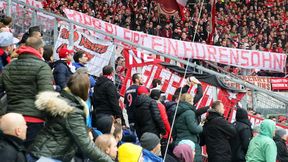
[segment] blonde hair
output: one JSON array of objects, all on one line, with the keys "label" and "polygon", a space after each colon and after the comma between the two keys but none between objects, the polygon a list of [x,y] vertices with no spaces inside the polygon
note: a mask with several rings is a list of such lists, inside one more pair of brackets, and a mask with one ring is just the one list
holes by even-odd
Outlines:
[{"label": "blonde hair", "polygon": [[182,94],[180,98],[180,101],[189,102],[187,103],[192,103],[193,102],[193,98],[191,94],[185,93],[186,94]]},{"label": "blonde hair", "polygon": [[95,141],[95,145],[103,152],[106,153],[106,151],[110,146],[111,148],[112,142],[112,140],[115,139],[113,135],[109,134],[105,134],[98,136]]}]

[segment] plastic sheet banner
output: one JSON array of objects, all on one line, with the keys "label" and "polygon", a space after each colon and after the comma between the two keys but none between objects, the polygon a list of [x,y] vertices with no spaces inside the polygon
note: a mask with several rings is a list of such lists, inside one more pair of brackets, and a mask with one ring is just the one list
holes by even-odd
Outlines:
[{"label": "plastic sheet banner", "polygon": [[[99,40],[93,37],[91,37],[85,34],[75,30],[74,35],[74,51],[84,50],[90,61],[88,62],[86,66],[88,70],[91,75],[99,76],[102,72],[102,68],[107,65],[108,65],[113,52],[114,46],[111,42]],[[58,54],[59,49],[64,48],[62,47],[67,47],[69,43],[69,30],[66,26],[62,26],[56,43],[55,48],[54,58],[58,59],[59,58],[57,52]]]},{"label": "plastic sheet banner", "polygon": [[[163,53],[182,58],[190,58],[194,59],[210,61],[228,65],[231,65],[243,68],[250,69],[259,69],[277,71],[283,72],[286,64],[286,55],[284,54],[268,52],[251,50],[238,49],[208,45],[199,43],[189,42],[172,39],[156,36],[150,35],[145,33],[134,31],[103,21],[82,13],[73,10],[63,9],[68,19],[84,24],[112,35],[117,36],[123,39],[146,47],[152,49],[156,50]],[[105,39],[109,39],[108,37],[104,37]]]},{"label": "plastic sheet banner", "polygon": [[[132,75],[137,72],[142,74],[145,86],[151,88],[153,79],[161,79],[162,83],[161,90],[165,93],[168,100],[171,100],[173,95],[178,87],[180,87],[186,84],[186,80],[183,76],[182,72],[178,69],[178,72],[175,70],[180,67],[167,65],[163,64],[162,60],[155,59],[151,56],[141,53],[141,51],[134,49],[124,49],[123,53],[126,63],[127,71],[125,79],[120,92],[121,95],[124,95],[126,90],[132,83]],[[214,76],[206,75],[199,76],[195,76],[201,83],[203,90],[203,96],[198,103],[197,108],[200,108],[206,106],[210,106],[213,102],[217,100],[221,100],[225,106],[225,117],[228,117],[232,109],[242,98],[246,94],[243,92],[233,92],[229,90],[223,86],[221,88],[220,84],[216,85]],[[189,88],[189,93],[193,96],[195,95],[197,87],[195,86]],[[191,77],[191,74],[186,75]]]}]

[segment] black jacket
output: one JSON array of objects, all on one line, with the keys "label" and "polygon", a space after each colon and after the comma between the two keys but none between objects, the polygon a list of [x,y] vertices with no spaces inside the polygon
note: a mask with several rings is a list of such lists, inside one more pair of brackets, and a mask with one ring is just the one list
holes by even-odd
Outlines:
[{"label": "black jacket", "polygon": [[208,115],[207,120],[203,127],[203,131],[200,144],[201,146],[205,145],[207,146],[208,160],[210,162],[231,162],[232,158],[232,154],[230,145],[229,140],[236,135],[236,131],[232,124],[228,123],[221,115],[213,110],[211,110]]},{"label": "black jacket", "polygon": [[72,74],[72,73],[69,66],[67,64],[64,60],[59,60],[54,63],[54,65],[53,74],[55,82],[56,85],[60,86],[61,90],[65,88],[67,85],[68,80]]},{"label": "black jacket", "polygon": [[233,125],[236,130],[237,134],[231,141],[232,159],[233,162],[246,162],[245,157],[248,149],[249,143],[253,136],[251,126],[252,125],[248,118],[248,114],[246,110],[242,109],[238,108],[240,109],[237,109],[236,120],[237,121],[233,123]]},{"label": "black jacket", "polygon": [[279,160],[279,162],[288,162],[288,152],[286,144],[286,141],[282,139],[279,135],[275,135],[275,137],[273,138],[276,144],[277,148],[277,160]]},{"label": "black jacket", "polygon": [[103,76],[101,76],[97,81],[94,87],[93,100],[94,100],[93,105],[93,106],[95,110],[93,113],[94,117],[96,112],[97,116],[98,114],[102,114],[111,115],[117,118],[122,118],[122,111],[119,105],[117,89],[112,80],[109,79]]},{"label": "black jacket", "polygon": [[163,134],[163,136],[166,132],[165,127],[160,115],[160,112],[157,105],[156,101],[152,99],[148,96],[143,94],[143,95],[138,96],[136,100],[134,115],[135,119],[135,127],[137,134],[138,138],[140,139],[143,133],[148,132],[154,133],[155,134],[159,136],[161,134]]},{"label": "black jacket", "polygon": [[26,162],[25,151],[23,144],[23,140],[13,136],[2,134],[2,132],[1,131],[0,149],[0,156],[1,162]]}]

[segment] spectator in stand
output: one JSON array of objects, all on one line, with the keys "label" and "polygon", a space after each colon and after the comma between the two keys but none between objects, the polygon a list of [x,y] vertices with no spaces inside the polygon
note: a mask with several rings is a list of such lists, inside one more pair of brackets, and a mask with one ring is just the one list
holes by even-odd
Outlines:
[{"label": "spectator in stand", "polygon": [[30,27],[28,33],[29,33],[29,37],[33,37],[42,38],[42,35],[41,30],[39,26],[32,26],[34,27]]},{"label": "spectator in stand", "polygon": [[275,143],[273,140],[273,136],[275,136],[276,124],[276,123],[269,119],[266,119],[261,123],[260,128],[260,133],[250,141],[246,157],[246,161],[249,162],[257,161],[258,162],[274,162],[276,161],[277,153],[277,148]]},{"label": "spectator in stand", "polygon": [[284,162],[288,161],[288,151],[286,143],[287,139],[287,134],[286,130],[282,129],[283,128],[279,128],[276,130],[275,137],[272,139],[275,141],[277,148],[277,161],[280,162]]},{"label": "spectator in stand", "polygon": [[53,74],[56,86],[59,86],[61,91],[62,90],[67,86],[67,84],[68,80],[72,74],[72,72],[69,66],[72,60],[72,56],[74,52],[73,50],[68,50],[68,49],[64,47],[60,49],[58,55],[59,53],[59,60],[58,60],[54,63],[54,67]]},{"label": "spectator in stand", "polygon": [[249,143],[253,136],[251,125],[252,125],[249,119],[248,118],[248,114],[246,110],[241,108],[238,108],[236,114],[236,120],[233,124],[233,125],[236,130],[237,134],[231,141],[232,158],[232,162],[244,162],[246,161],[245,158],[248,148]]},{"label": "spectator in stand", "polygon": [[97,121],[94,126],[98,130],[103,134],[113,134],[114,130],[115,130],[114,123],[114,118],[112,116],[108,115],[103,115],[105,116],[99,116],[101,117],[97,118]]},{"label": "spectator in stand", "polygon": [[53,61],[54,63],[53,56],[53,46],[49,45],[45,45],[44,48],[43,59],[44,57],[45,62],[49,65],[52,70],[53,68],[53,63],[54,65]]},{"label": "spectator in stand", "polygon": [[113,135],[108,134],[105,134],[98,136],[96,139],[95,143],[98,148],[103,152],[109,156],[115,161],[117,157],[117,150],[118,150],[117,146],[117,142]]},{"label": "spectator in stand", "polygon": [[104,66],[102,71],[103,75],[99,77],[94,87],[93,98],[93,106],[94,108],[92,120],[92,126],[97,126],[97,122],[99,121],[101,117],[106,116],[112,116],[119,124],[123,118],[122,111],[119,105],[119,97],[120,97],[117,92],[117,89],[113,82],[113,75],[114,71],[112,66],[106,65],[108,66]]},{"label": "spectator in stand", "polygon": [[170,125],[167,114],[165,107],[160,101],[161,91],[158,89],[153,89],[150,94],[150,97],[156,101],[157,103],[158,108],[160,113],[160,115],[165,127],[166,133],[162,138],[161,141],[161,151],[163,155],[164,155],[167,144],[169,144],[168,140],[171,128],[170,129]]},{"label": "spectator in stand", "polygon": [[88,58],[86,54],[85,55],[85,51],[80,51],[82,50],[78,51],[73,55],[73,60],[75,61],[71,64],[75,67],[76,70],[81,67],[85,67],[86,63],[87,65],[88,59]]},{"label": "spectator in stand", "polygon": [[118,145],[121,144],[121,141],[123,137],[123,132],[122,125],[118,123],[114,123],[115,131],[114,129],[113,136],[114,136],[116,140]]},{"label": "spectator in stand", "polygon": [[26,162],[26,152],[23,144],[25,139],[26,139],[27,126],[25,121],[22,115],[17,113],[9,113],[7,114],[6,114],[1,117],[0,126],[1,131],[0,146],[0,157],[2,162]]},{"label": "spectator in stand", "polygon": [[196,105],[202,97],[203,95],[203,91],[202,86],[200,81],[194,77],[189,77],[186,79],[187,83],[187,84],[182,87],[182,90],[181,87],[177,88],[174,94],[174,95],[178,96],[180,95],[180,91],[182,91],[181,95],[182,94],[188,93],[189,89],[195,85],[197,85],[197,91],[194,97],[193,101],[193,105]]},{"label": "spectator in stand", "polygon": [[136,73],[132,75],[132,85],[127,89],[125,94],[124,101],[125,107],[127,111],[128,117],[130,128],[134,129],[133,128],[135,124],[135,120],[133,115],[134,113],[136,99],[138,95],[138,87],[142,85],[143,83],[143,79],[140,73]]},{"label": "spectator in stand", "polygon": [[30,153],[29,157],[30,161],[37,161],[41,157],[50,158],[63,161],[71,161],[78,149],[91,160],[105,162],[112,162],[111,158],[102,152],[99,148],[95,146],[94,142],[89,138],[85,122],[85,116],[87,116],[87,112],[85,112],[86,103],[84,101],[88,99],[89,82],[89,78],[87,74],[81,73],[74,73],[68,81],[67,86],[61,93],[45,91],[37,95],[37,98],[35,104],[39,110],[46,112],[48,120],[47,121],[44,128],[40,131],[30,148]]},{"label": "spectator in stand", "polygon": [[143,151],[143,155],[144,161],[147,161],[160,162],[164,160],[160,158],[161,154],[161,149],[160,138],[156,135],[154,133],[146,132],[141,136],[140,143],[144,150]]},{"label": "spectator in stand", "polygon": [[136,100],[134,114],[133,114],[135,121],[135,127],[138,138],[140,139],[142,135],[146,132],[154,133],[155,134],[160,138],[160,134],[164,136],[166,132],[164,124],[161,118],[161,117],[156,101],[150,98],[149,95],[149,89],[144,86],[140,86],[137,91],[138,95],[139,95]]},{"label": "spectator in stand", "polygon": [[207,120],[204,125],[203,128],[203,132],[201,137],[201,141],[200,145],[202,146],[206,145],[208,156],[208,161],[211,162],[231,162],[232,160],[232,156],[231,147],[229,142],[232,138],[236,136],[237,133],[235,129],[232,124],[228,123],[229,122],[225,120],[223,116],[224,112],[224,106],[222,102],[220,101],[215,101],[212,105],[212,109],[208,110],[208,115]]},{"label": "spectator in stand", "polygon": [[142,150],[143,150],[143,148],[137,145],[130,143],[123,143],[118,149],[118,161],[121,162],[144,162]]},{"label": "spectator in stand", "polygon": [[178,98],[180,96],[174,95],[172,96],[172,100],[165,103],[166,113],[167,111],[168,120],[170,124],[170,126],[172,125],[174,117],[177,104]]},{"label": "spectator in stand", "polygon": [[175,121],[173,133],[175,134],[172,136],[177,138],[173,140],[176,145],[181,141],[184,140],[189,140],[195,143],[196,149],[196,153],[195,162],[202,161],[201,147],[199,145],[200,140],[199,135],[203,130],[202,126],[198,123],[197,117],[195,113],[196,109],[195,108],[192,104],[193,102],[193,98],[190,94],[186,93],[181,96]]},{"label": "spectator in stand", "polygon": [[13,112],[22,114],[24,117],[28,127],[27,132],[26,146],[30,146],[29,145],[44,125],[45,119],[45,113],[39,110],[35,106],[35,98],[38,93],[44,91],[53,91],[53,78],[51,70],[49,66],[44,62],[42,57],[43,53],[44,42],[41,38],[31,37],[26,40],[26,45],[19,48],[17,52],[19,55],[18,59],[12,62],[4,68],[5,69],[0,77],[0,89],[5,89],[8,99],[8,105],[7,112]]},{"label": "spectator in stand", "polygon": [[[85,55],[85,52],[80,50],[75,53],[73,57],[74,61],[72,64],[75,68],[75,70],[77,70],[81,68],[84,68],[88,74],[88,71],[86,67],[87,61],[88,63],[88,57],[86,53]],[[92,75],[89,75],[90,85],[89,96],[90,96],[87,101],[87,103],[90,113],[92,108],[92,106],[91,102],[93,95],[93,87],[95,86],[96,82],[96,81]],[[88,125],[90,126],[91,124],[89,123]]]},{"label": "spectator in stand", "polygon": [[9,53],[13,51],[14,47],[13,46],[19,42],[19,40],[13,37],[13,34],[9,32],[0,32],[0,74],[1,74],[4,67],[9,63],[10,63],[10,58]]},{"label": "spectator in stand", "polygon": [[11,28],[10,28],[12,24],[12,18],[8,16],[4,15],[1,15],[0,18],[0,32],[11,32]]},{"label": "spectator in stand", "polygon": [[187,144],[181,144],[177,145],[174,149],[173,152],[177,158],[178,158],[179,162],[194,162],[195,151]]}]

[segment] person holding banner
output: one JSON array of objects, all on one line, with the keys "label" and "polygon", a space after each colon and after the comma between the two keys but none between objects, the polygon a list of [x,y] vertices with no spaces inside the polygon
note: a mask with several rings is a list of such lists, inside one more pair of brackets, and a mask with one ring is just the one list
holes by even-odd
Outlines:
[{"label": "person holding banner", "polygon": [[195,85],[197,85],[197,91],[194,97],[193,101],[193,105],[196,105],[200,100],[203,96],[203,90],[201,84],[201,82],[197,79],[194,77],[189,77],[186,79],[187,83],[187,84],[182,87],[182,90],[181,87],[177,88],[177,89],[174,94],[175,95],[179,96],[181,90],[181,94],[183,94],[188,93],[189,89]]},{"label": "person holding banner", "polygon": [[177,146],[181,140],[188,140],[192,141],[195,145],[195,152],[196,150],[195,158],[195,162],[199,162],[202,161],[201,148],[199,145],[200,140],[199,135],[203,130],[202,126],[199,123],[197,119],[196,112],[195,114],[196,108],[191,104],[193,103],[193,99],[192,95],[186,93],[182,95],[181,96],[178,109],[176,113],[175,123],[174,126],[173,133],[173,137],[175,137],[174,142]]}]

